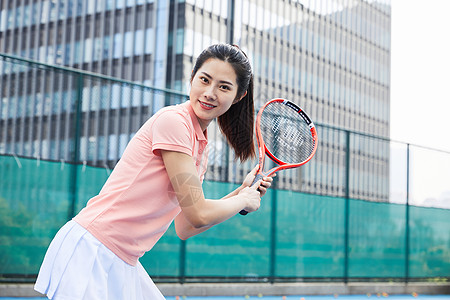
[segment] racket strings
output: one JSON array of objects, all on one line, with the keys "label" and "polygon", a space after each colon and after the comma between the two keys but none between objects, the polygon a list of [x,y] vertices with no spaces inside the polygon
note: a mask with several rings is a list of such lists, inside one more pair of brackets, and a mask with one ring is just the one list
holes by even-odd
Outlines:
[{"label": "racket strings", "polygon": [[260,125],[261,134],[264,142],[268,150],[278,159],[286,163],[296,164],[306,161],[313,152],[314,148],[314,140],[309,126],[299,113],[287,106],[281,103],[274,102],[268,105],[261,114]]}]

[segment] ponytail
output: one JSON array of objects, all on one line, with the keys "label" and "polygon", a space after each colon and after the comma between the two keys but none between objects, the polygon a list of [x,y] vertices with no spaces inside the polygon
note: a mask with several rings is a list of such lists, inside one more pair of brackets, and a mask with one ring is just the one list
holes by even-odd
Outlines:
[{"label": "ponytail", "polygon": [[222,115],[218,117],[219,128],[226,138],[228,143],[233,149],[236,155],[236,159],[238,158],[242,161],[255,157],[255,151],[253,134],[254,122],[254,111],[253,88],[253,77],[251,77],[246,95],[236,103],[232,105],[228,111]]}]

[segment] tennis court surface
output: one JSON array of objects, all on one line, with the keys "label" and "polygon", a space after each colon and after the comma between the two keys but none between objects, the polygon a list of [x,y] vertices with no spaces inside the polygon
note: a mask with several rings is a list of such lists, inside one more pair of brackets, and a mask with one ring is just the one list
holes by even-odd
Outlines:
[{"label": "tennis court surface", "polygon": [[[289,296],[266,296],[262,295],[252,296],[215,296],[207,297],[209,296],[197,297],[192,296],[186,297],[182,296],[172,297],[166,297],[167,300],[204,300],[208,299],[215,300],[245,300],[249,299],[272,300],[339,300],[412,300],[450,300],[450,295],[419,295],[415,294],[409,295],[389,295],[384,293],[382,294],[352,295],[340,295],[318,296],[305,295]],[[34,297],[18,298],[16,297],[0,297],[0,300],[44,300],[48,298]]]}]

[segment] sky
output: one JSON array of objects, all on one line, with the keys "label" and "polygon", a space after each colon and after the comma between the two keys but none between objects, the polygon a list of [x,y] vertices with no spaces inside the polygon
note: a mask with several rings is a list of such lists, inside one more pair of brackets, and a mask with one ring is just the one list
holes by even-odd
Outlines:
[{"label": "sky", "polygon": [[[450,19],[448,15],[450,11],[450,0],[391,0],[392,9],[391,28],[391,139],[431,148],[450,152]],[[450,154],[432,151],[415,147],[411,153],[410,174],[410,203],[415,204],[450,208]],[[406,188],[406,180],[403,170],[406,163],[404,149],[391,149],[393,167],[390,172],[399,171],[403,174],[391,174],[391,200],[399,196],[404,199]]]},{"label": "sky", "polygon": [[450,20],[449,16],[450,8],[450,1],[444,0],[391,0],[392,9],[391,40],[391,138],[395,140],[438,149],[450,152]]}]

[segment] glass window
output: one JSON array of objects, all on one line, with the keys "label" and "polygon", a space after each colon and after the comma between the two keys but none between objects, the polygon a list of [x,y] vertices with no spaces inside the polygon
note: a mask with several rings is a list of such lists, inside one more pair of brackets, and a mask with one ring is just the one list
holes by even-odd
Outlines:
[{"label": "glass window", "polygon": [[176,54],[180,54],[183,53],[183,48],[184,38],[183,40],[184,34],[184,30],[182,28],[178,28],[176,34]]},{"label": "glass window", "polygon": [[83,4],[84,0],[76,0],[77,2],[76,15],[79,16],[80,16],[85,13],[84,12],[83,10],[84,8]]},{"label": "glass window", "polygon": [[6,31],[7,27],[7,17],[6,17],[8,13],[9,12],[5,9],[0,12],[0,31]]},{"label": "glass window", "polygon": [[124,48],[124,52],[123,56],[125,57],[129,57],[133,55],[133,32],[129,31],[125,33]]},{"label": "glass window", "polygon": [[[102,42],[103,49],[103,53],[99,54],[99,59],[105,59],[109,58],[111,52],[110,49],[110,36],[104,36],[103,43]],[[101,47],[100,48],[101,50]]]},{"label": "glass window", "polygon": [[117,158],[117,151],[118,140],[117,135],[109,135],[108,138],[108,160],[116,160]]},{"label": "glass window", "polygon": [[106,10],[109,10],[113,9],[115,0],[106,0]]},{"label": "glass window", "polygon": [[185,36],[184,37],[184,48],[183,52],[187,55],[189,56],[193,56],[193,48],[194,32],[190,29],[186,29],[184,32]]},{"label": "glass window", "polygon": [[120,107],[121,92],[121,88],[120,85],[116,84],[115,84],[113,85],[112,86],[112,90],[111,105],[110,107],[114,109]]},{"label": "glass window", "polygon": [[121,107],[129,107],[131,102],[131,89],[130,87],[122,86],[121,89],[121,99],[120,97],[121,103]]},{"label": "glass window", "polygon": [[81,63],[81,54],[82,56],[81,49],[81,45],[79,41],[76,41],[74,46],[73,59],[75,64],[77,64]]},{"label": "glass window", "polygon": [[41,7],[41,18],[40,22],[43,23],[44,23],[48,22],[49,18],[49,5],[50,5],[48,0],[47,1],[43,1]]},{"label": "glass window", "polygon": [[101,135],[102,136],[98,136],[98,148],[97,159],[100,160],[105,160],[105,154],[106,144],[106,140],[105,136]]},{"label": "glass window", "polygon": [[123,46],[122,42],[123,38],[121,34],[120,33],[116,33],[114,36],[113,53],[113,58],[120,58],[122,55],[122,48]]},{"label": "glass window", "polygon": [[[250,12],[249,4],[248,0],[243,0],[242,3],[242,16],[241,14],[242,19],[242,23],[246,25],[249,25],[249,10]],[[236,21],[238,22],[237,18]]]},{"label": "glass window", "polygon": [[93,111],[98,110],[101,104],[100,103],[102,98],[100,96],[100,91],[101,93],[100,86],[96,85],[93,86],[91,86],[90,91],[89,99],[90,105],[90,110]]},{"label": "glass window", "polygon": [[93,47],[93,42],[91,38],[87,38],[84,42],[84,57],[83,61],[87,63],[92,61]]},{"label": "glass window", "polygon": [[50,6],[50,21],[56,21],[58,18],[59,12],[57,10],[57,5],[56,1],[51,1]]},{"label": "glass window", "polygon": [[221,0],[217,1],[217,0],[211,3],[212,7],[212,13],[217,16],[220,16],[220,10],[222,6],[223,8],[223,2],[227,2],[225,1],[219,1]]},{"label": "glass window", "polygon": [[200,54],[203,49],[204,48],[202,43],[203,39],[203,35],[202,34],[198,32],[194,32],[194,51],[193,55],[196,57]]},{"label": "glass window", "polygon": [[[257,11],[256,4],[252,2],[252,3],[249,4],[248,16],[249,22],[249,26],[253,28],[256,28],[256,22],[257,24],[256,18],[257,20],[257,14],[256,16]],[[244,15],[248,15],[245,13],[244,13]],[[245,12],[245,10],[243,11]]]},{"label": "glass window", "polygon": [[132,95],[131,96],[131,106],[136,107],[142,106],[141,105],[143,97],[143,93],[142,89],[137,88],[133,88],[131,91]]},{"label": "glass window", "polygon": [[1,119],[6,119],[8,118],[7,113],[8,102],[8,98],[5,97],[3,98],[2,99],[0,114]]},{"label": "glass window", "polygon": [[119,144],[119,157],[121,157],[129,141],[129,137],[128,134],[123,134],[125,133],[121,134],[120,133]]},{"label": "glass window", "polygon": [[[205,2],[204,3],[203,8],[206,10],[204,11],[211,12],[212,12],[213,1],[211,0],[201,0]],[[217,0],[215,1],[216,3],[217,5]]]},{"label": "glass window", "polygon": [[148,28],[146,29],[145,38],[145,53],[147,54],[151,54],[153,53],[154,45],[154,29],[152,28]]},{"label": "glass window", "polygon": [[88,156],[88,160],[94,160],[95,154],[95,146],[97,142],[97,137],[95,136],[90,136],[88,140],[88,147],[87,152]]},{"label": "glass window", "polygon": [[86,1],[87,5],[87,14],[93,14],[95,13],[96,3],[98,1]]},{"label": "glass window", "polygon": [[85,86],[87,87],[83,87],[82,91],[82,95],[81,110],[84,112],[89,111],[90,102],[91,96],[91,90],[89,86]]},{"label": "glass window", "polygon": [[50,151],[50,141],[47,139],[41,141],[41,158],[44,159],[50,159],[49,155]]},{"label": "glass window", "polygon": [[66,12],[66,6],[67,4],[67,17],[72,17],[73,15],[73,0],[69,0],[64,2],[64,6],[62,2],[61,5],[60,3],[61,7],[65,7],[63,9],[61,8],[59,13],[60,15],[59,19],[64,19],[66,16],[61,16],[64,15]]},{"label": "glass window", "polygon": [[80,160],[85,161],[87,160],[87,138],[84,136],[83,135],[80,139],[79,154],[79,156]]},{"label": "glass window", "polygon": [[143,53],[144,51],[144,31],[142,30],[139,30],[135,31],[134,55],[139,55]]},{"label": "glass window", "polygon": [[116,8],[119,9],[124,8],[125,6],[125,0],[116,0]]}]

